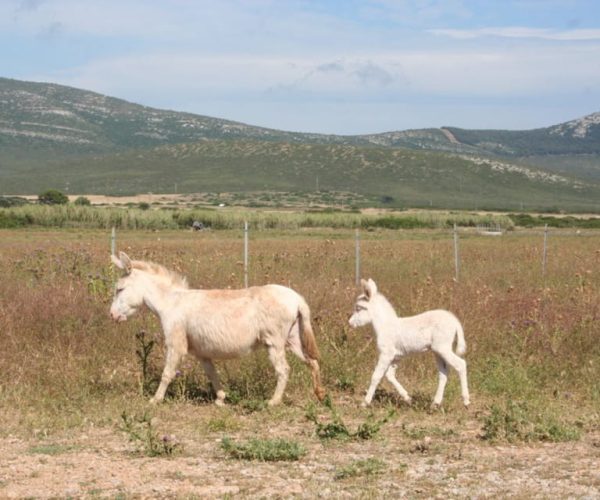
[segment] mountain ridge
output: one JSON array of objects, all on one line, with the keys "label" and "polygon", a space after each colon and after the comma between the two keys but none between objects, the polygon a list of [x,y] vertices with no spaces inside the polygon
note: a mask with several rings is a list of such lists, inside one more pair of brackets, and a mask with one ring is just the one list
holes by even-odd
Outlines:
[{"label": "mountain ridge", "polygon": [[[319,181],[323,189],[348,190],[394,199],[396,204],[433,202],[438,199],[449,205],[459,206],[461,196],[444,193],[446,187],[464,195],[465,206],[480,206],[486,191],[489,204],[514,206],[524,199],[535,199],[538,205],[551,206],[561,200],[572,206],[580,197],[582,205],[593,207],[600,191],[600,167],[594,170],[600,154],[600,112],[550,127],[525,131],[482,131],[449,127],[409,130],[350,136],[280,131],[212,117],[148,107],[96,93],[65,86],[0,78],[0,176],[1,192],[17,194],[49,187],[77,186],[81,193],[121,193],[170,191],[175,184],[186,191],[259,189],[312,190]],[[575,170],[563,167],[560,162],[574,155],[587,158]],[[545,158],[554,160],[549,168],[541,166]]]}]

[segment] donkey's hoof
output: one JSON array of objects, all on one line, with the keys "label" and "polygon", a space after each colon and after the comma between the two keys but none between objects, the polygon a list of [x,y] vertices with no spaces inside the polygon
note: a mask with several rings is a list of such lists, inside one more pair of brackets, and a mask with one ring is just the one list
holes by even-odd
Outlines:
[{"label": "donkey's hoof", "polygon": [[406,397],[408,398],[404,398],[404,401],[407,405],[412,406],[412,403],[413,401],[411,397]]},{"label": "donkey's hoof", "polygon": [[215,405],[220,407],[224,407],[225,405],[225,401],[222,399],[216,399],[215,401]]},{"label": "donkey's hoof", "polygon": [[370,406],[370,402],[364,401],[362,401],[360,406],[363,408],[366,408]]}]

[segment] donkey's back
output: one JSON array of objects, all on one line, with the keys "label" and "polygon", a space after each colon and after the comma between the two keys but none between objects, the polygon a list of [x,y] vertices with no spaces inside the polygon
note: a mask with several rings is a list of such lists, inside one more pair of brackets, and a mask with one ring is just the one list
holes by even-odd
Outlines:
[{"label": "donkey's back", "polygon": [[234,358],[249,352],[262,344],[284,343],[293,326],[298,320],[299,308],[305,303],[303,298],[292,289],[278,285],[264,285],[245,289],[225,290],[186,290],[177,292],[177,300],[172,311],[175,321],[179,318],[185,326],[190,350],[198,357],[216,359]]}]

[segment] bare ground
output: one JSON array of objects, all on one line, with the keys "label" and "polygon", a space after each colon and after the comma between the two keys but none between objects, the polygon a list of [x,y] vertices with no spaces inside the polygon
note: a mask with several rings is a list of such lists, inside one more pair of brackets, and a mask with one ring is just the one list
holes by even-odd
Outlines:
[{"label": "bare ground", "polygon": [[[587,432],[578,442],[510,445],[486,443],[479,438],[480,422],[475,418],[424,415],[415,422],[414,415],[400,415],[384,426],[377,438],[367,441],[321,441],[315,436],[314,429],[297,410],[287,410],[274,416],[267,410],[247,416],[205,406],[179,405],[161,413],[158,426],[181,429],[177,436],[182,446],[181,453],[170,457],[145,457],[116,424],[58,433],[46,438],[8,436],[0,442],[0,498],[53,497],[96,498],[100,497],[143,498],[219,498],[223,497],[304,498],[326,497],[343,498],[489,498],[504,497],[527,498],[600,498],[600,433]],[[301,443],[308,451],[298,462],[260,462],[231,459],[219,446],[224,435],[240,441],[252,437],[284,437]],[[359,473],[343,479],[335,479],[338,472],[356,461],[376,457],[383,465],[383,471],[375,474]],[[224,423],[227,431],[209,431],[211,421]]]}]

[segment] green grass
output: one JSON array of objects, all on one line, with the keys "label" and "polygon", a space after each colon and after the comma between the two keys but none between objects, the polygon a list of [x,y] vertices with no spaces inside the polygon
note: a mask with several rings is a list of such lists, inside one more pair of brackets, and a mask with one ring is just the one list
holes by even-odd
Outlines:
[{"label": "green grass", "polygon": [[534,408],[528,402],[509,399],[503,404],[492,404],[489,415],[484,418],[482,433],[482,439],[494,442],[500,441],[515,442],[533,442],[537,441],[554,442],[575,441],[581,438],[581,429],[575,424],[569,423],[565,418],[554,415],[548,407]]},{"label": "green grass", "polygon": [[71,204],[55,206],[28,205],[10,208],[0,208],[0,228],[8,229],[33,226],[40,227],[88,229],[109,229],[113,227],[122,230],[131,230],[190,229],[193,221],[200,221],[207,227],[214,230],[241,229],[247,221],[251,230],[287,230],[305,228],[328,228],[339,229],[348,228],[368,230],[381,229],[414,229],[451,228],[454,224],[464,227],[492,225],[508,230],[515,226],[508,216],[462,212],[451,213],[435,211],[407,212],[398,212],[386,215],[363,214],[350,212],[335,212],[270,211],[235,209],[222,210],[206,209],[146,210],[137,209],[79,206]]},{"label": "green grass", "polygon": [[297,442],[285,439],[260,439],[256,438],[250,439],[243,443],[238,443],[227,437],[222,439],[221,444],[221,448],[232,458],[244,460],[252,460],[268,462],[279,461],[296,461],[306,454],[305,448]]},{"label": "green grass", "polygon": [[387,468],[385,463],[379,459],[375,458],[370,458],[362,460],[356,460],[344,466],[336,468],[334,476],[334,480],[342,480],[352,478],[369,477],[383,474]]}]

